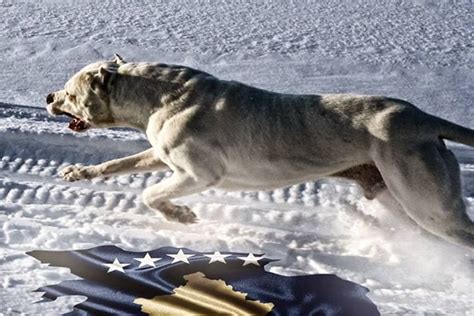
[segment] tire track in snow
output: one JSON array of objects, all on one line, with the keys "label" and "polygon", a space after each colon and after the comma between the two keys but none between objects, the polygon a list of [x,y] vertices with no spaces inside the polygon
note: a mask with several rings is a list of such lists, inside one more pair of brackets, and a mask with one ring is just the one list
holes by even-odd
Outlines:
[{"label": "tire track in snow", "polygon": [[[141,201],[140,195],[141,191],[128,188],[111,188],[110,186],[98,183],[77,182],[71,183],[60,181],[45,183],[43,177],[26,174],[11,174],[7,177],[1,177],[5,174],[0,173],[0,199],[5,203],[21,205],[53,205],[67,208],[71,206],[80,207],[91,207],[102,210],[141,214],[154,214],[158,217],[162,217],[155,211],[149,210]],[[248,206],[248,200],[229,196],[221,197],[215,196],[212,191],[205,194],[197,195],[193,197],[181,199],[184,204],[191,205],[204,221],[219,221],[252,225],[264,228],[276,228],[291,231],[287,228],[290,224],[300,229],[306,218],[316,216],[315,210],[302,205],[298,207],[299,211],[292,210],[290,206],[284,204],[278,205],[266,202],[252,203],[252,207]],[[303,211],[312,213],[305,216],[301,215]]]},{"label": "tire track in snow", "polygon": [[[70,163],[59,158],[59,161],[49,162],[44,159],[35,160],[30,158],[24,159],[18,157],[14,159],[8,156],[3,156],[0,161],[0,177],[14,181],[33,182],[41,184],[45,182],[53,183],[78,188],[87,188],[102,191],[123,191],[132,192],[138,194],[146,187],[160,181],[165,177],[169,175],[169,172],[159,172],[129,176],[125,176],[111,177],[106,180],[99,178],[91,180],[84,180],[71,183],[61,180],[58,175],[58,172]],[[314,204],[318,188],[314,183],[306,183],[287,188],[274,190],[265,192],[227,192],[211,190],[201,194],[208,197],[213,197],[214,202],[221,200],[224,202],[235,201],[239,200],[241,203],[258,202],[271,205],[275,203],[292,205],[297,204],[310,206]]]}]

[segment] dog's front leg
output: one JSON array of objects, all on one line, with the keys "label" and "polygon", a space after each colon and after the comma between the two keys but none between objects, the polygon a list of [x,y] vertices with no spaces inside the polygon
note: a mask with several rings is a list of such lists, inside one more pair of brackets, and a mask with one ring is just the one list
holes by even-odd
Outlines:
[{"label": "dog's front leg", "polygon": [[145,190],[142,195],[144,203],[149,207],[160,211],[168,221],[176,221],[184,224],[195,223],[197,220],[197,216],[188,207],[174,204],[169,200],[183,196],[200,192],[219,182],[219,177],[194,177],[182,171],[175,171],[172,176],[161,181],[161,182],[150,187]]},{"label": "dog's front leg", "polygon": [[153,147],[137,154],[122,158],[111,160],[98,165],[84,166],[70,165],[61,170],[59,174],[65,181],[75,181],[83,179],[89,179],[97,177],[106,177],[115,175],[154,171],[163,170],[167,168],[167,165],[165,164],[154,155]]}]

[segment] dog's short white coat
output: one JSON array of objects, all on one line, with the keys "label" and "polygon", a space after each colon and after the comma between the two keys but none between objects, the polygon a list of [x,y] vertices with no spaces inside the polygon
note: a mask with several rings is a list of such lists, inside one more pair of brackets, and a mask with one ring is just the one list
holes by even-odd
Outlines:
[{"label": "dog's short white coat", "polygon": [[467,216],[461,192],[459,165],[453,153],[446,148],[443,139],[448,139],[474,147],[474,131],[428,114],[407,102],[387,97],[340,94],[324,95],[295,95],[274,93],[233,81],[224,81],[204,72],[187,67],[154,63],[127,63],[117,54],[113,62],[99,62],[86,66],[70,79],[63,90],[52,93],[48,99],[48,111],[54,115],[68,113],[96,128],[123,126],[139,129],[145,132],[152,148],[132,156],[110,161],[94,166],[69,166],[62,170],[61,176],[69,181],[121,174],[172,169],[172,176],[145,189],[142,196],[145,204],[162,212],[167,219],[187,223],[196,221],[196,215],[187,207],[173,204],[170,199],[199,192],[214,187],[226,190],[252,190],[276,188],[329,176],[338,176],[355,180],[361,185],[367,197],[373,198],[386,188],[401,205],[406,215],[424,229],[442,238],[474,249],[474,225]]}]

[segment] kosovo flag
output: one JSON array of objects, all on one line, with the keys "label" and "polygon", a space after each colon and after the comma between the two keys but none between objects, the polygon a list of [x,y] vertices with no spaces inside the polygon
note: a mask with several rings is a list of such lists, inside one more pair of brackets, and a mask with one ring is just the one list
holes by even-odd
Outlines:
[{"label": "kosovo flag", "polygon": [[103,246],[85,250],[63,251],[34,251],[27,253],[44,263],[69,268],[71,272],[81,278],[39,288],[37,292],[44,292],[43,301],[53,300],[60,296],[73,295],[82,295],[88,297],[85,301],[75,306],[73,311],[66,315],[309,315],[334,316],[338,315],[363,316],[380,315],[375,305],[366,297],[367,289],[354,283],[343,280],[334,275],[307,275],[287,277],[265,271],[264,266],[273,261],[262,255],[230,252],[198,252],[183,248],[165,247],[146,252],[136,252],[126,251],[114,246]]}]

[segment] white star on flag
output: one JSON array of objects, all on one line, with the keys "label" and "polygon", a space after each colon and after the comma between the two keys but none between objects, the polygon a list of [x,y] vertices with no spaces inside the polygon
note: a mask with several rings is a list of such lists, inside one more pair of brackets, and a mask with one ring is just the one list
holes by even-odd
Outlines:
[{"label": "white star on flag", "polygon": [[224,255],[222,254],[218,251],[217,251],[210,255],[205,254],[203,255],[209,258],[210,258],[209,264],[213,263],[214,262],[221,262],[225,264],[226,264],[225,258],[232,255]]},{"label": "white star on flag", "polygon": [[184,252],[180,249],[177,254],[168,254],[166,255],[173,258],[173,259],[172,263],[181,262],[183,262],[189,264],[188,258],[189,258],[195,255],[193,254],[184,254]]},{"label": "white star on flag", "polygon": [[122,269],[130,264],[124,264],[120,263],[118,259],[116,257],[115,260],[114,259],[113,263],[107,264],[102,264],[109,268],[107,272],[108,273],[115,271],[119,271],[123,273],[124,273],[124,269]]},{"label": "white star on flag", "polygon": [[156,267],[155,263],[153,262],[161,260],[161,258],[153,258],[149,255],[148,251],[145,256],[142,258],[134,258],[134,260],[140,261],[140,263],[139,268],[145,266]]},{"label": "white star on flag", "polygon": [[256,257],[251,253],[248,256],[244,257],[238,257],[238,259],[240,259],[244,261],[243,266],[245,266],[249,264],[253,264],[259,266],[261,265],[257,262],[260,260],[264,258],[264,256]]}]

